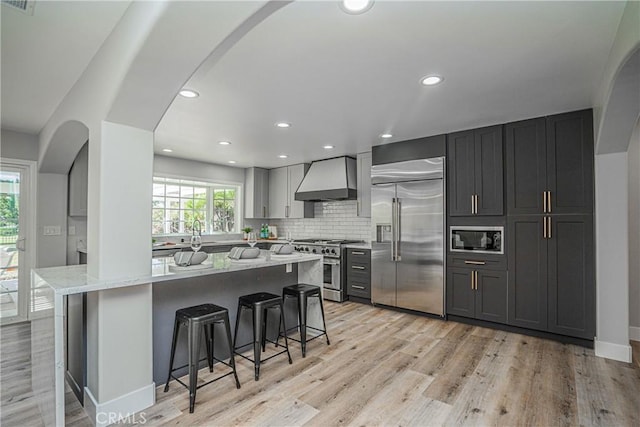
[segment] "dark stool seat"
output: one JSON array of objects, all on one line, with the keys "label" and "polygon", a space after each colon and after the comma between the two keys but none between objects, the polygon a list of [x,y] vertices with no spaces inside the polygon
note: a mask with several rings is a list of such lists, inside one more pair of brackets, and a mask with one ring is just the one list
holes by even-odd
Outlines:
[{"label": "dark stool seat", "polygon": [[[326,337],[327,346],[331,344],[327,333],[322,298],[321,287],[307,284],[296,284],[287,286],[283,288],[283,305],[290,298],[297,298],[298,306],[298,310],[299,324],[289,330],[300,329],[300,340],[290,337],[288,338],[301,344],[302,356],[306,357],[306,343],[322,336]],[[313,327],[307,325],[307,317],[308,297],[318,297],[322,318],[323,326],[323,330]],[[321,333],[307,340],[307,329],[311,329]]]},{"label": "dark stool seat", "polygon": [[[261,351],[265,350],[266,340],[277,345],[277,342],[266,339],[267,316],[266,314],[268,309],[279,308],[280,326],[286,330],[283,305],[281,297],[274,294],[264,292],[260,292],[239,297],[238,306],[234,336],[234,353],[254,363],[255,377],[256,382],[259,378],[260,363],[282,354],[286,353],[288,357],[289,365],[292,361],[289,351],[287,337],[285,332],[285,349],[265,359],[261,359]],[[242,345],[237,345],[237,338],[241,315],[246,308],[252,310],[253,326],[253,342]],[[236,351],[236,350],[250,345],[253,344],[254,358],[252,359]]]},{"label": "dark stool seat", "polygon": [[[173,378],[189,390],[190,401],[189,412],[193,414],[197,389],[230,375],[234,376],[237,388],[241,388],[236,370],[230,331],[230,323],[227,309],[213,304],[204,304],[176,310],[169,370],[164,392],[169,390],[169,382]],[[210,372],[213,372],[214,360],[219,362],[231,368],[231,371],[217,377],[201,385],[197,386],[197,374],[201,360],[200,355],[200,343],[204,329],[207,358]],[[228,363],[216,358],[214,354],[214,324],[219,323],[224,325],[230,359]],[[187,326],[188,336],[188,364],[175,368],[173,368],[176,346],[180,330],[182,326]],[[189,385],[185,384],[178,378],[173,375],[174,371],[188,367],[189,377]]]}]

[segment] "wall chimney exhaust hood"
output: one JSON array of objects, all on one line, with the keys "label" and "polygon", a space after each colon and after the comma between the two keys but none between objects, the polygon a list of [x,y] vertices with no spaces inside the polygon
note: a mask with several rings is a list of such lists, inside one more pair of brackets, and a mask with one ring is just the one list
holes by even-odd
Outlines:
[{"label": "wall chimney exhaust hood", "polygon": [[295,194],[295,200],[305,201],[351,200],[356,199],[357,194],[356,187],[356,159],[344,156],[312,162],[310,167],[297,190]]}]

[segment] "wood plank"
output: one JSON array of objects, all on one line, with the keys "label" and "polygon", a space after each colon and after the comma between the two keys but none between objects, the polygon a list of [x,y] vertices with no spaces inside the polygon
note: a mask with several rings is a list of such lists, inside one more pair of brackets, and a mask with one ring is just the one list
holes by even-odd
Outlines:
[{"label": "wood plank", "polygon": [[[301,357],[297,346],[292,346],[293,365],[283,356],[267,361],[262,367],[260,381],[253,381],[253,364],[237,357],[238,371],[242,388],[237,390],[230,376],[198,390],[195,414],[188,414],[188,391],[174,382],[166,394],[160,384],[156,390],[157,405],[143,411],[147,426],[252,425],[352,425],[356,426],[419,425],[613,425],[640,425],[640,370],[637,366],[598,358],[591,350],[526,336],[456,323],[351,302],[335,303],[326,301],[325,306],[331,345],[318,338],[310,348],[305,359]],[[3,326],[0,330],[0,424],[5,425],[43,425],[31,391],[30,326],[26,323],[21,326]],[[91,425],[72,393],[67,392],[67,421],[69,426],[82,427]],[[203,382],[211,376],[206,368],[199,372]]]}]

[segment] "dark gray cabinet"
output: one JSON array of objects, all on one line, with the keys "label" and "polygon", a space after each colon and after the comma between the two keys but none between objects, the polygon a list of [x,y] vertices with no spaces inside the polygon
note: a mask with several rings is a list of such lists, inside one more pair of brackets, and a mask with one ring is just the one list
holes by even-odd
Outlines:
[{"label": "dark gray cabinet", "polygon": [[585,110],[513,123],[505,125],[507,193],[507,229],[509,277],[509,299],[508,324],[517,326],[592,340],[595,332],[595,302],[593,214],[594,183],[592,110]]},{"label": "dark gray cabinet", "polygon": [[507,178],[507,212],[511,215],[542,214],[560,214],[593,213],[593,153],[592,110],[585,110],[513,123],[505,125],[506,162]]},{"label": "dark gray cabinet", "polygon": [[450,216],[493,215],[502,215],[504,211],[503,202],[504,198],[503,187],[503,159],[502,126],[494,126],[479,129],[454,133],[447,136],[448,162],[448,175],[449,191],[448,195]]},{"label": "dark gray cabinet", "polygon": [[539,215],[525,216],[509,217],[507,221],[507,233],[508,269],[509,273],[508,288],[508,324],[538,330],[547,330],[547,243],[544,237],[544,217]]},{"label": "dark gray cabinet", "polygon": [[477,268],[449,267],[447,274],[447,314],[473,318],[498,323],[506,323],[507,317],[507,272]]},{"label": "dark gray cabinet", "polygon": [[548,285],[548,328],[550,332],[589,339],[593,339],[595,332],[595,296],[593,228],[593,217],[589,215],[556,215],[548,217],[550,234],[547,239]]},{"label": "dark gray cabinet", "polygon": [[595,305],[593,223],[592,215],[531,215],[508,217],[509,304],[508,324],[538,330],[546,331],[579,338],[593,339],[594,333]]},{"label": "dark gray cabinet", "polygon": [[371,300],[371,251],[368,249],[352,248],[346,248],[346,292],[348,296],[352,296]]}]

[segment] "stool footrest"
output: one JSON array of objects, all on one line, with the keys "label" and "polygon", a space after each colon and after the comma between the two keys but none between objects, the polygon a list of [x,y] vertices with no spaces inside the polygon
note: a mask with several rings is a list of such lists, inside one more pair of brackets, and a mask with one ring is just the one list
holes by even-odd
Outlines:
[{"label": "stool footrest", "polygon": [[[265,362],[271,359],[284,353],[287,353],[288,350],[285,347],[285,350],[283,350],[268,357],[260,360],[260,364],[261,363]],[[241,357],[255,364],[255,360],[249,357],[237,352],[235,352],[236,355]]]}]

